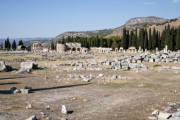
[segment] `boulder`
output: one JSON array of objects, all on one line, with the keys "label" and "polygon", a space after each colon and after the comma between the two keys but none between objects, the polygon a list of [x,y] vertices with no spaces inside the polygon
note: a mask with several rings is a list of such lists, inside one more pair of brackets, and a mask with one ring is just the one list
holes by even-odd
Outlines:
[{"label": "boulder", "polygon": [[99,74],[96,78],[100,78],[104,76],[103,74]]},{"label": "boulder", "polygon": [[6,71],[6,65],[4,61],[0,61],[0,73],[2,71]]},{"label": "boulder", "polygon": [[7,71],[5,72],[12,71],[12,67],[8,65],[5,64],[5,61],[0,61],[0,72]]},{"label": "boulder", "polygon": [[22,92],[18,89],[17,89],[13,91],[13,94],[20,93]]},{"label": "boulder", "polygon": [[178,111],[174,113],[173,112],[172,117],[180,117],[180,111]]},{"label": "boulder", "polygon": [[26,109],[32,109],[32,105],[30,104],[29,103],[26,107]]},{"label": "boulder", "polygon": [[160,112],[158,116],[158,119],[168,119],[172,117],[172,115],[168,113],[162,112]]},{"label": "boulder", "polygon": [[20,65],[20,70],[16,73],[19,73],[30,72],[31,70],[38,69],[38,64],[32,61],[25,61],[27,62],[22,62]]},{"label": "boulder", "polygon": [[117,75],[113,75],[111,78],[111,80],[115,80],[119,77]]},{"label": "boulder", "polygon": [[62,105],[61,113],[65,114],[69,113],[68,112],[65,105]]},{"label": "boulder", "polygon": [[157,116],[159,115],[159,110],[154,110],[152,113],[152,115]]}]

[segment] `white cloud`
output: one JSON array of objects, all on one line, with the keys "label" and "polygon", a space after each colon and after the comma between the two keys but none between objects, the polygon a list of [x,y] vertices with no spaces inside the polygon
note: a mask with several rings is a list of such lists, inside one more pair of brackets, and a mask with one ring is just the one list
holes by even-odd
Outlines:
[{"label": "white cloud", "polygon": [[180,0],[172,0],[173,3],[177,3],[180,2]]},{"label": "white cloud", "polygon": [[144,2],[144,5],[154,5],[156,3],[154,2]]}]

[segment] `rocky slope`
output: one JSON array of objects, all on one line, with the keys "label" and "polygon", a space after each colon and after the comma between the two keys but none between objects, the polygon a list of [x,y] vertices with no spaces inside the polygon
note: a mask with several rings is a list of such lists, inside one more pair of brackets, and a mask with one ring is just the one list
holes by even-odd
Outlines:
[{"label": "rocky slope", "polygon": [[97,36],[97,35],[100,36],[106,36],[110,34],[112,34],[113,30],[114,29],[105,29],[103,30],[89,31],[73,32],[66,32],[62,34],[59,35],[52,40],[57,41],[64,39],[62,38],[67,38],[68,36],[73,37],[84,37]]},{"label": "rocky slope", "polygon": [[164,23],[168,21],[169,20],[161,18],[152,16],[150,17],[139,17],[128,20],[123,26],[113,29],[98,30],[94,31],[89,31],[73,32],[66,32],[62,34],[59,35],[52,40],[57,41],[62,40],[62,38],[67,38],[68,36],[75,37],[80,36],[78,37],[83,37],[98,36],[96,35],[101,36],[108,36],[106,37],[113,36],[121,36],[123,31],[123,28],[126,27],[126,29],[130,30],[138,28],[141,28],[146,26],[150,26],[156,24],[160,24]]},{"label": "rocky slope", "polygon": [[160,33],[164,30],[166,26],[170,25],[171,27],[175,27],[176,28],[180,26],[180,18],[175,18],[177,19],[173,19],[162,24],[157,24],[150,26],[146,27],[149,29],[149,28],[153,29],[154,28],[160,32]]},{"label": "rocky slope", "polygon": [[153,24],[162,23],[166,22],[167,20],[162,18],[151,16],[149,17],[139,17],[131,19],[126,22],[125,26],[132,26],[138,24],[144,24],[142,23],[146,24],[145,23],[149,24]]},{"label": "rocky slope", "polygon": [[126,24],[122,26],[113,30],[113,33],[107,36],[122,36],[123,30],[125,28],[128,30],[132,30],[138,28],[136,29],[143,28],[149,26],[155,25],[158,24],[162,24],[169,21],[169,20],[157,17],[151,16],[153,17],[141,17],[133,18],[129,20],[125,23]]}]

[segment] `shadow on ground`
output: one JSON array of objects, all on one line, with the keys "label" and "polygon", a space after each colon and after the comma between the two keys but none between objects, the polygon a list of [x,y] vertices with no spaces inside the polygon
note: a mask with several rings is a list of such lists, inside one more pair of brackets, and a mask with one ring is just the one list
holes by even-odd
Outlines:
[{"label": "shadow on ground", "polygon": [[[51,90],[64,88],[68,88],[72,87],[83,86],[91,84],[92,83],[88,83],[86,84],[80,84],[70,85],[60,86],[45,88],[39,88],[30,90],[31,94],[32,93],[39,91]],[[11,91],[9,90],[0,90],[0,94],[11,94]]]},{"label": "shadow on ground", "polygon": [[46,88],[40,88],[30,90],[33,92],[39,91],[50,90],[64,88],[68,88],[72,87],[83,86],[91,84],[92,83],[88,83],[86,84],[79,84],[71,85],[59,86]]},{"label": "shadow on ground", "polygon": [[[14,77],[4,77],[0,78],[0,80],[5,80],[14,79],[23,78],[27,78],[25,77],[16,77],[12,76]],[[31,77],[32,77],[32,76],[31,75]]]},{"label": "shadow on ground", "polygon": [[9,82],[7,83],[0,83],[0,85],[6,85],[17,84],[21,84],[17,82]]},{"label": "shadow on ground", "polygon": [[0,94],[11,94],[11,91],[9,90],[0,90]]}]

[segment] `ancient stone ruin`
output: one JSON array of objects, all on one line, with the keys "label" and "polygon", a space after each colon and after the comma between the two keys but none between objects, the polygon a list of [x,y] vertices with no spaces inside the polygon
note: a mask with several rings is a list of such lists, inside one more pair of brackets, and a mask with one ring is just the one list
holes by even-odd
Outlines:
[{"label": "ancient stone ruin", "polygon": [[59,44],[58,42],[56,49],[57,52],[60,53],[66,53],[64,52],[73,53],[87,53],[88,51],[88,49],[86,48],[81,47],[81,44],[79,43],[73,43]]}]

